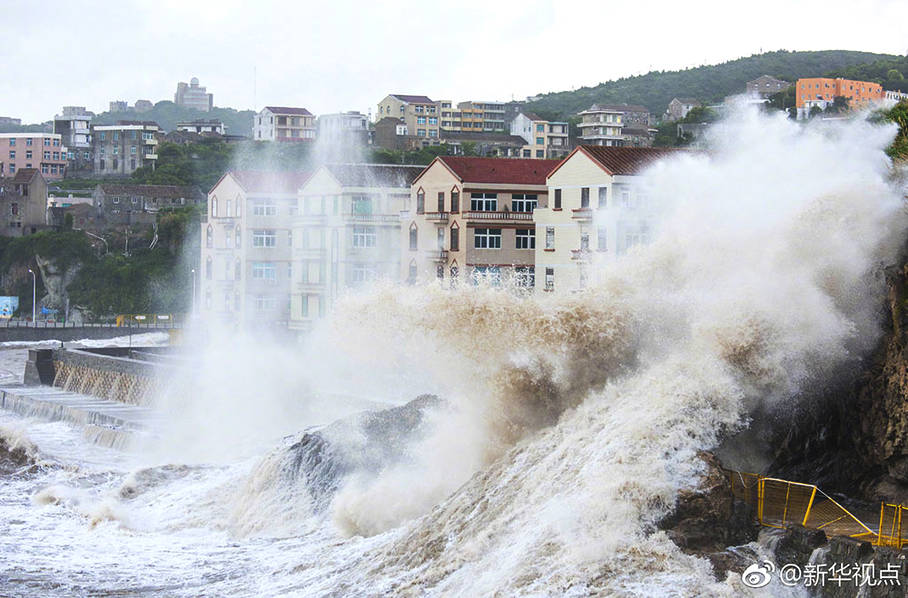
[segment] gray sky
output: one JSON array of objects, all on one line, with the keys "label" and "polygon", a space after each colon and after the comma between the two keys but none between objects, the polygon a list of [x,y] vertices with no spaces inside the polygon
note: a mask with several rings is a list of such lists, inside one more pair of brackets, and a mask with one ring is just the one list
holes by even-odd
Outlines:
[{"label": "gray sky", "polygon": [[215,105],[242,108],[282,105],[305,106],[316,114],[344,110],[370,111],[386,93],[426,94],[434,99],[508,99],[590,85],[626,75],[711,64],[776,49],[801,50],[843,49],[905,54],[908,49],[908,3],[904,0],[828,1],[766,0],[745,3],[711,0],[689,2],[679,15],[680,2],[587,0],[546,1],[374,2],[339,0],[320,2],[169,0],[66,1],[54,0],[0,0],[0,71],[3,75],[0,114],[34,122],[50,119],[64,105],[83,105],[96,112],[107,110],[109,100],[172,100],[177,83],[197,76],[214,96]]}]

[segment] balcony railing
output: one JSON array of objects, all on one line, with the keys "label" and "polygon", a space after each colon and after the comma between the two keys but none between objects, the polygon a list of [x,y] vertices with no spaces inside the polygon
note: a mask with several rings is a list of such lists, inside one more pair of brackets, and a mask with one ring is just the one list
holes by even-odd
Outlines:
[{"label": "balcony railing", "polygon": [[533,221],[533,216],[532,212],[489,211],[468,211],[464,213],[464,219],[469,220],[496,221]]},{"label": "balcony railing", "polygon": [[576,220],[591,221],[593,216],[593,212],[591,208],[587,207],[587,208],[572,209],[572,218]]},{"label": "balcony railing", "polygon": [[591,257],[591,253],[589,249],[584,249],[582,248],[580,249],[571,250],[572,255],[571,258],[572,260],[581,261],[590,261]]},{"label": "balcony railing", "polygon": [[433,250],[427,252],[428,258],[432,261],[441,262],[446,261],[448,254],[448,250]]},{"label": "balcony railing", "polygon": [[447,222],[448,218],[448,213],[444,212],[424,212],[424,216],[426,220],[431,221],[443,222]]},{"label": "balcony railing", "polygon": [[301,291],[321,291],[325,289],[326,283],[323,281],[301,281],[296,284],[297,289]]},{"label": "balcony railing", "polygon": [[158,157],[158,155],[154,153],[147,153],[143,155],[144,158],[150,160],[156,160]]},{"label": "balcony railing", "polygon": [[143,139],[143,144],[146,145],[150,145],[154,146],[159,144],[157,139],[152,137],[151,139]]},{"label": "balcony railing", "polygon": [[401,218],[399,215],[389,214],[344,214],[344,221],[357,222],[380,223],[392,223],[396,224],[400,222]]}]

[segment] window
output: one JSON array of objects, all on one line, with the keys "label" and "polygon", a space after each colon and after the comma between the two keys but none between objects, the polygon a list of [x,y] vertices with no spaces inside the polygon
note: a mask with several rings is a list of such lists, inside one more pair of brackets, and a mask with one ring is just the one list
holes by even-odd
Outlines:
[{"label": "window", "polygon": [[585,232],[581,233],[580,246],[581,251],[589,251],[589,233]]},{"label": "window", "polygon": [[212,198],[211,205],[211,215],[213,218],[217,216],[217,198]]},{"label": "window", "polygon": [[238,257],[235,261],[235,277],[234,275],[235,280],[241,280],[242,278],[242,263],[241,261]]},{"label": "window", "polygon": [[444,237],[445,237],[445,228],[437,228],[437,247],[439,251],[443,251],[445,247]]},{"label": "window", "polygon": [[471,211],[497,211],[497,193],[471,193]]},{"label": "window", "polygon": [[264,280],[272,283],[276,281],[276,271],[275,264],[271,262],[253,262],[252,267],[252,278],[256,280]]},{"label": "window", "polygon": [[544,145],[544,138],[542,137],[536,137],[536,144],[539,145]]},{"label": "window", "polygon": [[[51,141],[50,138],[44,138],[43,141],[44,146],[50,147],[49,146],[51,145]],[[116,136],[116,133],[115,134]]]},{"label": "window", "polygon": [[545,290],[549,290],[549,291],[554,289],[554,267],[547,267],[545,270]]},{"label": "window", "polygon": [[417,124],[424,125],[426,124],[426,118],[423,116],[419,116],[421,117],[417,117]]},{"label": "window", "polygon": [[206,260],[206,279],[211,281],[212,277],[213,263],[212,259],[209,255]]},{"label": "window", "polygon": [[237,225],[235,229],[235,248],[241,248],[241,230],[239,226]]},{"label": "window", "polygon": [[232,231],[228,228],[225,232],[225,247],[228,248],[232,247],[233,243],[232,235]]},{"label": "window", "polygon": [[438,192],[438,198],[437,211],[440,212],[444,212],[445,200],[445,193],[443,192]]},{"label": "window", "polygon": [[444,265],[440,264],[436,266],[436,277],[439,281],[444,279]]},{"label": "window", "polygon": [[501,228],[476,228],[474,231],[474,248],[481,249],[501,249]]},{"label": "window", "polygon": [[426,129],[417,129],[417,136],[421,137],[425,137],[426,135]]},{"label": "window", "polygon": [[515,282],[518,287],[531,288],[535,286],[535,270],[534,266],[515,267]]},{"label": "window", "polygon": [[535,249],[535,229],[516,229],[516,249]]},{"label": "window", "polygon": [[527,149],[523,149],[525,150],[522,150],[522,157],[526,158],[530,158],[531,156],[531,150]]},{"label": "window", "polygon": [[276,307],[276,301],[274,297],[265,295],[258,295],[255,299],[255,308],[257,312],[273,311]]},{"label": "window", "polygon": [[546,226],[545,250],[555,250],[555,230],[554,226]]},{"label": "window", "polygon": [[409,231],[409,251],[416,251],[418,244],[418,231],[415,223],[411,223]]},{"label": "window", "polygon": [[474,284],[478,284],[482,282],[486,283],[492,286],[500,286],[501,282],[501,274],[499,266],[473,266],[472,279]]},{"label": "window", "polygon": [[423,214],[425,207],[425,192],[420,188],[417,193],[417,203],[416,210],[417,214]]},{"label": "window", "polygon": [[459,251],[459,228],[456,222],[451,226],[450,237],[450,252]]},{"label": "window", "polygon": [[253,247],[260,248],[274,248],[276,245],[276,235],[274,230],[253,230]]},{"label": "window", "polygon": [[32,159],[33,156],[33,152],[30,150],[26,150],[26,159]]},{"label": "window", "polygon": [[598,187],[598,208],[607,208],[607,197],[608,187]]},{"label": "window", "polygon": [[459,212],[459,199],[460,193],[455,187],[451,192],[451,212],[455,213]]},{"label": "window", "polygon": [[587,187],[583,187],[581,190],[581,201],[580,208],[583,209],[589,208],[590,198],[590,189]]},{"label": "window", "polygon": [[[208,225],[206,232],[206,245],[209,249],[213,247],[213,230],[211,225]],[[119,198],[114,198],[114,203],[118,203]]]},{"label": "window", "polygon": [[18,203],[14,202],[10,204],[10,214],[14,216],[16,216],[19,214]]},{"label": "window", "polygon": [[373,202],[371,197],[367,195],[357,195],[352,197],[352,213],[362,215],[371,215],[373,212]]},{"label": "window", "polygon": [[[253,201],[253,216],[277,216],[277,207],[273,200],[267,199],[257,199]],[[230,210],[228,204],[228,214]]]},{"label": "window", "polygon": [[376,238],[375,227],[369,226],[353,226],[353,248],[374,248],[376,245]]},{"label": "window", "polygon": [[552,209],[558,210],[562,209],[562,189],[555,189],[554,208]]},{"label": "window", "polygon": [[598,251],[607,251],[607,229],[604,225],[597,228],[597,247]]},{"label": "window", "polygon": [[544,158],[544,150],[536,150],[536,158]]},{"label": "window", "polygon": [[10,138],[9,141],[9,146],[12,147],[16,146],[16,139],[14,138]]},{"label": "window", "polygon": [[[15,160],[16,158],[16,154],[15,150],[10,150],[9,153],[9,159],[11,160]],[[45,156],[46,158],[48,157],[46,156]]]},{"label": "window", "polygon": [[375,280],[377,275],[376,270],[371,266],[367,264],[353,264],[351,281],[357,285],[369,282]]},{"label": "window", "polygon": [[538,200],[536,194],[512,194],[511,210],[514,212],[531,212],[536,208]]}]

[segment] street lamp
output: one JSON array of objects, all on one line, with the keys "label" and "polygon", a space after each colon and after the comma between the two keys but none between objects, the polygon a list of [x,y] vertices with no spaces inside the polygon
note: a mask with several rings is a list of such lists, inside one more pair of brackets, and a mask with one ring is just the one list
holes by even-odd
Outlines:
[{"label": "street lamp", "polygon": [[36,276],[34,271],[29,267],[28,272],[32,274],[33,278],[33,299],[32,303],[33,311],[33,316],[32,320],[35,327],[37,327],[36,314]]},{"label": "street lamp", "polygon": [[190,315],[194,317],[195,315],[195,297],[196,293],[195,288],[195,268],[191,269],[192,285],[191,308]]}]

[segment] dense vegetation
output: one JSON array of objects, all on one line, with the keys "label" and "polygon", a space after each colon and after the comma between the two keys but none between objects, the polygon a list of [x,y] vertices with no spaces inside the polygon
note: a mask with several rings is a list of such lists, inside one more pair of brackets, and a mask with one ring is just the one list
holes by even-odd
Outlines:
[{"label": "dense vegetation", "polygon": [[154,121],[166,131],[176,130],[176,124],[182,121],[218,119],[222,121],[227,128],[226,133],[233,135],[239,135],[251,137],[254,111],[215,107],[209,113],[177,105],[171,101],[158,101],[150,111],[137,112],[132,108],[117,112],[106,112],[99,114],[92,120],[92,124],[113,124],[120,120]]},{"label": "dense vegetation", "polygon": [[673,97],[691,97],[706,102],[720,102],[725,96],[744,92],[746,82],[765,74],[791,81],[801,77],[821,76],[833,72],[846,72],[848,68],[867,63],[880,64],[873,71],[878,72],[891,62],[906,61],[895,56],[853,51],[839,51],[791,52],[780,50],[730,61],[716,65],[704,66],[678,71],[654,71],[643,75],[624,78],[577,90],[544,94],[537,100],[528,104],[528,109],[556,116],[562,121],[597,102],[639,104],[646,107],[655,115],[661,115]]},{"label": "dense vegetation", "polygon": [[902,56],[878,60],[871,62],[847,67],[830,72],[829,76],[841,77],[849,79],[869,81],[880,83],[886,90],[895,90],[908,91],[908,56]]}]

